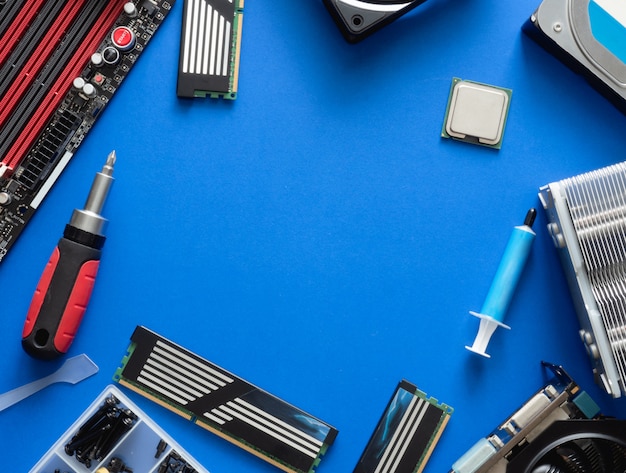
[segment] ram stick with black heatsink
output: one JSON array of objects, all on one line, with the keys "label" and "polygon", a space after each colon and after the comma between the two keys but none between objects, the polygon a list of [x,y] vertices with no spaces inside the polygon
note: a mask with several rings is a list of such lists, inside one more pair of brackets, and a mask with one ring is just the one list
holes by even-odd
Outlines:
[{"label": "ram stick with black heatsink", "polygon": [[181,35],[177,90],[178,97],[201,97],[224,98],[234,100],[237,96],[240,50],[244,0],[185,0],[184,5],[182,30]]},{"label": "ram stick with black heatsink", "polygon": [[13,0],[0,3],[0,261],[6,255],[53,185],[160,25],[171,10],[174,0]]},{"label": "ram stick with black heatsink", "polygon": [[429,398],[415,386],[404,379],[398,385],[375,429],[353,473],[415,473],[422,472],[451,416],[453,409],[433,398]]},{"label": "ram stick with black heatsink", "polygon": [[322,421],[255,386],[218,366],[139,325],[133,333],[128,353],[114,377],[116,381],[214,433],[287,472],[300,473],[313,472],[338,433],[336,429]]}]

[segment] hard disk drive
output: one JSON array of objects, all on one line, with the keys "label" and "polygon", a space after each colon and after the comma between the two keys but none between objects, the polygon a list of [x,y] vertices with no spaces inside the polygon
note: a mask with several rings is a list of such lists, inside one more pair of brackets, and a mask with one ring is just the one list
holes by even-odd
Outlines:
[{"label": "hard disk drive", "polygon": [[622,0],[544,0],[523,26],[523,31],[576,72],[580,73],[599,91],[619,108],[624,114],[626,111],[626,6]]}]

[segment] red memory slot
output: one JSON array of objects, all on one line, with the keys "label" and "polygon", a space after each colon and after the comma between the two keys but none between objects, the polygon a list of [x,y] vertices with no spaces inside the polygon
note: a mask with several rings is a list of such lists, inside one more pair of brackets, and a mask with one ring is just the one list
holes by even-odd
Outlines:
[{"label": "red memory slot", "polygon": [[7,119],[13,112],[22,99],[24,94],[29,88],[65,34],[68,27],[74,20],[83,7],[85,0],[80,0],[75,2],[69,2],[60,13],[52,26],[42,39],[39,46],[26,63],[19,75],[5,94],[6,101],[0,114],[0,128],[4,125]]},{"label": "red memory slot", "polygon": [[62,73],[50,89],[36,113],[27,124],[23,132],[8,151],[3,162],[7,167],[9,172],[13,172],[14,168],[18,165],[29,150],[71,87],[73,79],[81,74],[91,55],[97,48],[122,12],[123,6],[126,0],[116,0],[109,3],[84,40],[81,49],[75,53]]},{"label": "red memory slot", "polygon": [[0,44],[2,44],[2,50],[0,50],[0,66],[2,66],[15,47],[21,39],[24,33],[28,28],[33,20],[37,15],[41,7],[45,0],[34,0],[29,2],[28,8],[22,8],[2,37],[0,37]]}]

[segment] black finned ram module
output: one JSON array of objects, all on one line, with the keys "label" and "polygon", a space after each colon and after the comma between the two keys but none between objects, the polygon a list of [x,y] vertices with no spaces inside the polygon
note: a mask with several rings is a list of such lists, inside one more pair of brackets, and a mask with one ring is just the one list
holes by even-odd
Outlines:
[{"label": "black finned ram module", "polygon": [[236,99],[237,93],[244,0],[185,0],[181,35],[177,90],[178,97],[204,97]]},{"label": "black finned ram module", "polygon": [[451,407],[438,403],[434,398],[429,398],[415,386],[403,379],[398,385],[364,451],[353,473],[415,473],[422,472],[444,429],[453,411]]},{"label": "black finned ram module", "polygon": [[0,1],[0,261],[4,258],[73,156],[81,143],[132,68],[159,27],[170,12],[175,0],[22,0]]},{"label": "black finned ram module", "polygon": [[255,386],[218,366],[166,339],[142,326],[138,326],[132,335],[128,353],[114,377],[116,381],[287,472],[302,473],[313,472],[338,433],[336,429],[320,420]]}]

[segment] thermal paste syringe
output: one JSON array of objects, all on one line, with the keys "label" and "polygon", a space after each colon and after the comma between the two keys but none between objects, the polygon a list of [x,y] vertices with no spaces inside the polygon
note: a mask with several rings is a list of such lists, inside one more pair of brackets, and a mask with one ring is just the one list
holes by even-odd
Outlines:
[{"label": "thermal paste syringe", "polygon": [[468,350],[488,358],[491,356],[485,352],[490,339],[497,327],[511,328],[503,323],[504,317],[508,308],[531,249],[531,245],[535,237],[535,233],[532,228],[537,212],[532,207],[527,213],[523,225],[514,227],[488,293],[479,314],[471,310],[470,313],[480,319],[479,329],[472,346],[465,346]]}]

